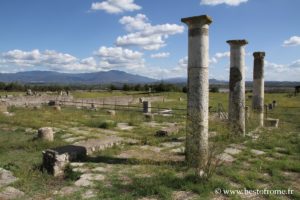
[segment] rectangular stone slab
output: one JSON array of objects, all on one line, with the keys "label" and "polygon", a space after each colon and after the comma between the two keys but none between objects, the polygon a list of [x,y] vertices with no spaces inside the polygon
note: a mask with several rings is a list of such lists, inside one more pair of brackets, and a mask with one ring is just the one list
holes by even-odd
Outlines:
[{"label": "rectangular stone slab", "polygon": [[64,174],[64,172],[66,165],[73,161],[76,161],[81,160],[85,158],[87,154],[87,151],[85,147],[78,146],[72,145],[66,145],[68,146],[64,146],[51,149],[46,149],[48,150],[43,151],[43,168],[47,170],[47,172],[55,176],[60,176]]}]

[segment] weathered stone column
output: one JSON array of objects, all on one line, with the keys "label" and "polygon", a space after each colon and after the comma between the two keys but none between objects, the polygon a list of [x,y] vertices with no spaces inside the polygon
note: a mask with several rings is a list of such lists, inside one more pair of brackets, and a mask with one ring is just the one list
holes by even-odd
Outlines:
[{"label": "weathered stone column", "polygon": [[143,101],[143,113],[151,113],[151,102],[149,101]]},{"label": "weathered stone column", "polygon": [[245,51],[244,46],[249,43],[245,40],[230,40],[226,42],[230,45],[230,70],[229,93],[229,109],[228,114],[229,120],[231,127],[236,134],[245,135],[245,57]]},{"label": "weathered stone column", "polygon": [[262,127],[264,124],[264,62],[265,52],[255,52],[253,53],[254,59],[253,80],[253,91],[252,106],[254,111],[258,113],[259,125]]},{"label": "weathered stone column", "polygon": [[181,21],[187,24],[189,29],[188,36],[189,34],[188,45],[188,98],[187,113],[186,136],[186,158],[187,162],[190,167],[195,167],[200,176],[202,176],[204,167],[207,163],[208,155],[208,112],[209,90],[208,74],[209,56],[209,37],[208,32],[212,19],[205,15],[186,18],[183,18]]}]

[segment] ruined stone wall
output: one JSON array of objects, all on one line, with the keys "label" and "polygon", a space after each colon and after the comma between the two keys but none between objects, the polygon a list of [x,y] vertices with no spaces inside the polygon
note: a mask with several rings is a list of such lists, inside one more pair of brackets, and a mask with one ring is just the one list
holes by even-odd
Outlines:
[{"label": "ruined stone wall", "polygon": [[[76,99],[71,96],[62,96],[46,95],[43,95],[39,96],[11,96],[7,98],[0,98],[0,101],[8,106],[15,106],[19,107],[30,106],[39,106],[43,104],[48,104],[49,101],[54,101],[61,105],[69,106],[84,107],[90,107],[93,103],[97,107],[101,107],[101,105],[117,105],[126,106],[139,103],[141,98],[132,96],[120,96],[108,97],[96,98],[92,99],[80,98]],[[143,97],[142,100],[145,101],[164,101],[164,97],[162,96],[153,96],[151,97]]]}]

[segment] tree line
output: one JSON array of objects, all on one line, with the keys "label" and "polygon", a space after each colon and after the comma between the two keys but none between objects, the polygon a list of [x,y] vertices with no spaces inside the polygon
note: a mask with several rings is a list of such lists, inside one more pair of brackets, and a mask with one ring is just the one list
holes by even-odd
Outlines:
[{"label": "tree line", "polygon": [[[89,90],[87,91],[96,90],[104,90],[111,91],[115,90],[130,91],[153,92],[182,92],[187,93],[187,86],[182,84],[174,84],[161,82],[152,84],[122,84],[118,83],[114,84],[104,84],[86,85],[82,84],[74,85],[47,84],[24,84],[16,82],[8,83],[0,82],[0,91],[13,91],[26,92],[29,88],[33,91],[37,91],[41,92],[50,91],[54,92],[57,91],[61,91],[84,90]],[[209,92],[219,92],[219,87],[212,87]]]}]

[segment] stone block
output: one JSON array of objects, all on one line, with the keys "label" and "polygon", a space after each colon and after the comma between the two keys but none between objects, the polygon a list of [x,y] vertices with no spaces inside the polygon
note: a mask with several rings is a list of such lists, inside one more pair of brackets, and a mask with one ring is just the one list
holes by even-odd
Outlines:
[{"label": "stone block", "polygon": [[53,110],[60,111],[61,111],[61,107],[59,105],[55,105],[53,108],[55,109]]},{"label": "stone block", "polygon": [[267,118],[266,118],[264,123],[266,127],[273,127],[278,128],[279,123],[279,119]]},{"label": "stone block", "polygon": [[25,193],[13,187],[7,187],[1,191],[0,194],[0,199],[3,200],[18,199],[22,199],[22,198],[25,194]]},{"label": "stone block", "polygon": [[3,103],[0,103],[0,112],[3,112],[1,113],[5,112],[9,111],[7,109],[7,105]]},{"label": "stone block", "polygon": [[47,170],[47,172],[55,176],[63,176],[65,168],[70,162],[83,160],[86,157],[87,153],[86,148],[84,147],[72,145],[66,145],[68,146],[64,146],[51,149],[48,149],[42,152],[43,156],[43,168]]},{"label": "stone block", "polygon": [[58,104],[58,102],[54,100],[50,100],[48,103],[49,106],[54,106]]},{"label": "stone block", "polygon": [[53,141],[54,139],[54,133],[52,128],[50,127],[42,127],[44,128],[40,128],[38,131],[38,138],[39,138],[46,141]]},{"label": "stone block", "polygon": [[26,95],[31,96],[33,95],[33,93],[31,89],[29,89],[26,91]]},{"label": "stone block", "polygon": [[89,155],[95,152],[96,152],[115,146],[113,145],[118,145],[122,143],[123,139],[119,137],[115,136],[111,136],[107,137],[103,137],[100,139],[89,139],[85,141],[81,141],[74,143],[75,145],[86,148],[85,149],[88,156]]},{"label": "stone block", "polygon": [[1,168],[0,169],[0,188],[8,185],[12,183],[13,183],[18,180],[13,174],[13,173],[5,169]]},{"label": "stone block", "polygon": [[114,110],[107,110],[107,114],[111,114],[109,115],[114,116],[116,115],[116,111]]}]

